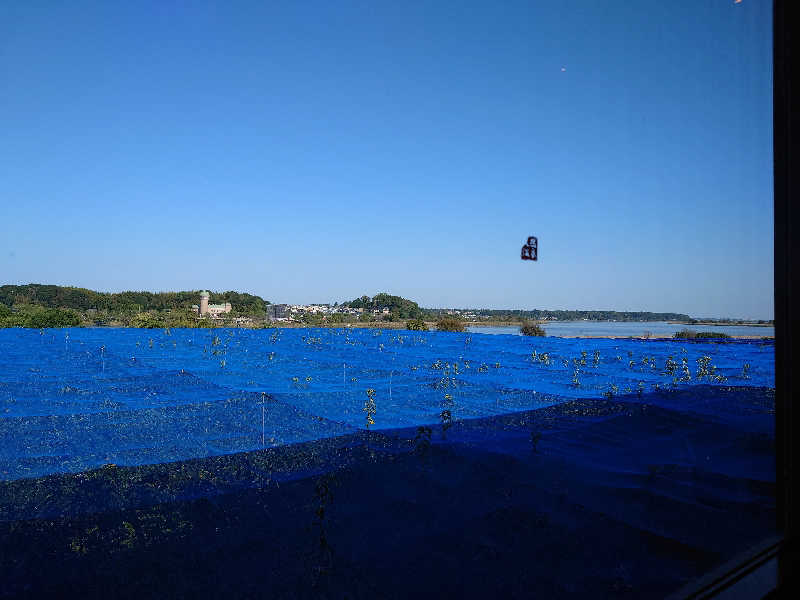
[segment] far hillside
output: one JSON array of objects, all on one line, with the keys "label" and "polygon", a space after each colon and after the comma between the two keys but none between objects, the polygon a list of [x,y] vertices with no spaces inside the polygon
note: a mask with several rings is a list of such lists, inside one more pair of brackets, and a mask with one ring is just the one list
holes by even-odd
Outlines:
[{"label": "far hillside", "polygon": [[[114,312],[189,309],[198,303],[201,290],[170,292],[127,291],[116,293],[98,292],[84,288],[37,284],[0,286],[0,302],[8,307],[15,305],[30,305],[48,308],[66,308],[81,311],[92,310],[102,310]],[[245,315],[263,315],[269,302],[258,296],[234,291],[210,292],[210,303],[230,303],[234,312]]]},{"label": "far hillside", "polygon": [[422,317],[422,312],[417,303],[402,297],[385,293],[379,293],[371,298],[365,295],[352,301],[343,303],[343,306],[356,309],[364,309],[364,312],[381,311],[387,308],[392,319],[416,319]]},{"label": "far hillside", "polygon": [[238,324],[253,325],[259,318],[262,322],[269,302],[258,296],[234,291],[210,292],[210,304],[230,304],[230,309],[213,320],[199,316],[193,306],[200,303],[200,290],[194,291],[163,292],[129,291],[114,293],[99,292],[83,288],[36,284],[0,286],[0,327],[31,327],[35,328],[81,326],[120,326],[158,328],[177,327],[203,327]]}]

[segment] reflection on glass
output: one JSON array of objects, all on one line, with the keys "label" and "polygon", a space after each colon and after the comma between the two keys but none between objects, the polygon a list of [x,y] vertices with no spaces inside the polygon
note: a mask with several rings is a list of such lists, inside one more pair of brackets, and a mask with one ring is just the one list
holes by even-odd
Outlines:
[{"label": "reflection on glass", "polygon": [[773,310],[770,6],[761,2],[645,3],[571,1],[443,6],[242,3],[226,6],[0,7],[4,148],[0,189],[6,199],[0,229],[0,597],[171,597],[664,597],[775,532],[775,358]]}]

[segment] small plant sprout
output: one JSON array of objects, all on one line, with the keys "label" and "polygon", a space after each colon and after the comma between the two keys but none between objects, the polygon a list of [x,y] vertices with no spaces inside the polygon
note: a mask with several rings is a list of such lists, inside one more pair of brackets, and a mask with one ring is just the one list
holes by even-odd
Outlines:
[{"label": "small plant sprout", "polygon": [[593,366],[596,367],[599,365],[600,359],[600,351],[595,349],[593,361]]},{"label": "small plant sprout", "polygon": [[442,439],[446,438],[446,431],[451,427],[452,423],[452,414],[450,410],[446,409],[440,413],[440,418],[442,426]]},{"label": "small plant sprout", "polygon": [[375,390],[369,387],[366,391],[367,399],[362,410],[365,414],[366,427],[369,431],[370,426],[375,424],[374,418],[373,418],[376,413]]},{"label": "small plant sprout", "polygon": [[219,346],[221,342],[220,338],[217,336],[213,337],[212,346]]},{"label": "small plant sprout", "polygon": [[685,357],[682,358],[681,370],[682,374],[678,381],[683,382],[687,382],[691,380],[691,373],[688,366],[688,359]]},{"label": "small plant sprout", "polygon": [[697,359],[698,368],[697,371],[697,378],[700,379],[704,377],[709,377],[711,373],[709,368],[711,361],[711,356],[703,356]]},{"label": "small plant sprout", "polygon": [[534,349],[531,355],[531,360],[534,362],[536,362],[538,357],[537,351],[535,350]]},{"label": "small plant sprout", "polygon": [[749,370],[750,372],[750,364],[748,363],[744,363],[742,369],[742,375],[741,375],[743,379],[750,379]]},{"label": "small plant sprout", "polygon": [[150,338],[148,342],[148,344],[149,348],[153,348],[154,342],[152,338]]},{"label": "small plant sprout", "polygon": [[675,371],[677,367],[677,363],[674,361],[672,356],[668,356],[665,365],[665,374],[670,375],[674,375]]},{"label": "small plant sprout", "polygon": [[418,426],[417,428],[416,435],[412,442],[413,450],[415,454],[419,455],[427,453],[431,447],[431,441],[432,431],[430,427],[426,426]]},{"label": "small plant sprout", "polygon": [[571,378],[572,384],[573,386],[578,387],[580,386],[579,375],[579,368],[576,366],[572,375],[572,380]]},{"label": "small plant sprout", "polygon": [[538,444],[541,439],[541,433],[537,431],[530,432],[530,439],[531,449],[533,453],[538,453]]},{"label": "small plant sprout", "polygon": [[581,366],[585,366],[586,364],[587,352],[585,351],[581,351],[581,355],[580,364]]},{"label": "small plant sprout", "polygon": [[[331,570],[333,566],[333,549],[328,541],[327,528],[327,519],[326,509],[332,504],[333,500],[332,488],[337,482],[334,474],[330,473],[321,477],[317,482],[315,488],[315,496],[317,507],[315,511],[315,518],[312,527],[317,529],[319,543],[315,550],[319,563],[314,569],[315,576],[320,576],[328,574]],[[315,588],[318,582],[316,580],[314,584]]]},{"label": "small plant sprout", "polygon": [[637,385],[637,396],[641,399],[642,396],[645,388],[645,385],[643,381],[639,381]]},{"label": "small plant sprout", "polygon": [[619,390],[618,386],[614,384],[610,384],[609,388],[605,393],[604,391],[603,396],[610,400],[611,399],[617,394]]}]

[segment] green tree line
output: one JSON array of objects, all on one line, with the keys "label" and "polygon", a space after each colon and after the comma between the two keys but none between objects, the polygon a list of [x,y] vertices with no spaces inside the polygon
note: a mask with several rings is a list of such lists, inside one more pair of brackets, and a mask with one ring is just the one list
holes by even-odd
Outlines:
[{"label": "green tree line", "polygon": [[[84,312],[89,310],[106,311],[114,315],[147,311],[190,310],[192,305],[199,304],[199,290],[193,291],[165,292],[127,291],[116,293],[105,293],[82,288],[37,284],[0,286],[0,303],[9,308],[16,305],[28,305],[54,309],[63,308]],[[240,315],[264,315],[269,302],[258,296],[234,291],[210,292],[210,303],[230,302],[234,313]]]},{"label": "green tree line", "polygon": [[362,308],[366,311],[389,309],[392,320],[399,319],[417,319],[422,317],[422,312],[417,303],[402,297],[385,293],[379,293],[371,298],[365,295],[352,301],[343,303],[343,305],[352,308]]}]

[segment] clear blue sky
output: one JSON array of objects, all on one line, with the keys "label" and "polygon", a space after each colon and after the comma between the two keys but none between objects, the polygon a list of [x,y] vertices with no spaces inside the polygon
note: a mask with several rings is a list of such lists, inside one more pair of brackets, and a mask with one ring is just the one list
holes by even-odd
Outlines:
[{"label": "clear blue sky", "polygon": [[[430,306],[676,311],[698,316],[773,317],[771,2],[756,0],[467,2],[160,2],[6,2],[0,5],[0,283],[53,283],[102,290],[237,289],[278,302],[334,302],[384,290]],[[526,236],[538,235],[541,259],[535,263],[518,259]]]}]

